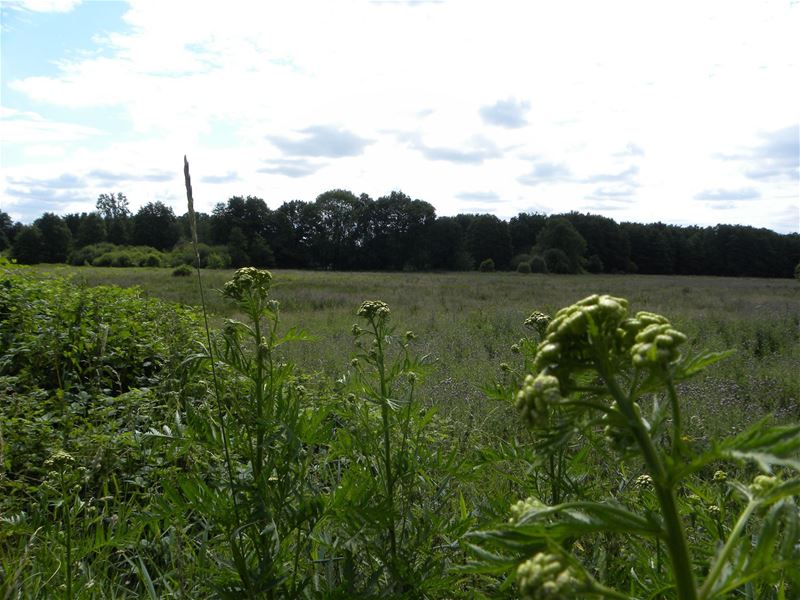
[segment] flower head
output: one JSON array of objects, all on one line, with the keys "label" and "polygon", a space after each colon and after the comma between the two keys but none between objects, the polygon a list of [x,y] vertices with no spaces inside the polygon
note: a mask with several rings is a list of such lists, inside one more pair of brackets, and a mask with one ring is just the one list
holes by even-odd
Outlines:
[{"label": "flower head", "polygon": [[269,271],[259,269],[252,267],[246,267],[237,270],[232,279],[224,284],[223,289],[223,295],[234,300],[240,301],[249,294],[253,294],[259,296],[262,300],[267,297],[271,283],[272,275]]},{"label": "flower head", "polygon": [[564,564],[563,560],[557,555],[541,552],[519,565],[517,572],[517,579],[521,597],[526,600],[563,599],[573,598],[584,588],[586,583],[580,576],[573,567]]},{"label": "flower head", "polygon": [[517,394],[516,406],[530,426],[540,426],[546,423],[550,406],[557,404],[562,400],[559,381],[555,376],[542,374],[535,377],[531,375],[526,376],[521,389]]},{"label": "flower head", "polygon": [[364,301],[359,308],[356,314],[371,321],[372,320],[385,321],[389,319],[390,315],[390,311],[388,305],[382,301]]},{"label": "flower head", "polygon": [[773,476],[760,475],[755,477],[752,483],[749,487],[750,491],[757,497],[763,497],[778,484],[778,478]]},{"label": "flower head", "polygon": [[524,500],[520,500],[510,506],[511,517],[508,522],[512,524],[516,523],[526,514],[537,509],[540,510],[548,507],[538,499],[533,497],[529,497]]},{"label": "flower head", "polygon": [[534,361],[534,368],[538,371],[547,367],[556,368],[569,365],[588,366],[593,359],[592,346],[594,338],[603,337],[613,340],[617,330],[627,313],[628,304],[626,299],[595,294],[559,311],[546,328],[545,336],[540,345]]},{"label": "flower head", "polygon": [[539,311],[534,311],[524,322],[524,326],[538,332],[539,336],[543,337],[551,320],[550,316]]}]

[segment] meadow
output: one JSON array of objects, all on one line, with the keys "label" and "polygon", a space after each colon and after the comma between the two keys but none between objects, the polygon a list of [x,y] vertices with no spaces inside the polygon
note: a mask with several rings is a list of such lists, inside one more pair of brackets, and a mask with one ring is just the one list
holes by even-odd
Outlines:
[{"label": "meadow", "polygon": [[[7,270],[0,300],[3,357],[0,367],[2,430],[0,589],[4,597],[573,597],[650,598],[797,597],[798,519],[796,503],[800,405],[800,288],[794,280],[730,278],[492,273],[352,273],[274,270],[268,282],[237,281],[233,271],[202,271],[212,343],[204,335],[196,276],[173,277],[170,270],[49,266]],[[642,309],[670,319],[650,323],[683,350],[661,363],[648,353],[633,367],[621,358],[640,347],[611,352],[611,363],[573,358],[586,350],[570,331],[527,318],[538,310],[549,319],[570,304],[593,344],[602,343],[604,318],[626,323],[590,306],[624,306],[615,300],[575,305],[593,293],[628,299],[631,317]],[[540,368],[548,339],[575,351],[558,356],[542,371],[557,374],[561,391],[550,397],[527,374]],[[630,385],[629,393],[597,387],[616,378]],[[599,408],[603,418],[585,413],[586,406]]]},{"label": "meadow", "polygon": [[[418,333],[418,351],[433,358],[435,367],[425,383],[425,397],[441,411],[485,416],[499,410],[502,424],[513,417],[503,407],[488,403],[481,390],[501,375],[499,364],[516,362],[511,346],[527,333],[522,323],[535,309],[548,314],[596,292],[626,298],[635,310],[648,310],[668,316],[690,338],[693,350],[735,350],[735,354],[716,367],[703,391],[691,390],[692,408],[715,434],[739,428],[769,413],[783,421],[800,418],[800,287],[795,280],[780,279],[640,275],[554,275],[506,273],[383,273],[274,270],[273,297],[280,302],[284,324],[304,328],[314,339],[290,350],[291,356],[303,370],[337,377],[346,367],[353,349],[350,329],[355,320],[355,310],[363,300],[379,299],[388,303],[401,326]],[[189,306],[199,306],[197,277],[173,277],[168,269],[39,266],[34,272],[64,274],[88,285],[137,286],[146,295]],[[235,271],[204,270],[207,307],[219,325],[227,317],[236,317],[236,307],[217,292]]]}]

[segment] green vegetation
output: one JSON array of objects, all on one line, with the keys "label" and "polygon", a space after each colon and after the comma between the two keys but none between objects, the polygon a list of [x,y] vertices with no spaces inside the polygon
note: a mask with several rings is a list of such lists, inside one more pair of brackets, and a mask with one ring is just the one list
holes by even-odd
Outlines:
[{"label": "green vegetation", "polygon": [[[797,493],[798,415],[800,347],[796,283],[791,280],[527,275],[512,273],[386,274],[240,270],[202,272],[207,301],[212,323],[207,337],[197,313],[197,279],[154,268],[6,268],[0,277],[0,584],[3,597],[469,597],[780,598],[797,596]],[[672,318],[634,312],[619,298],[595,297],[573,304],[595,291],[627,297],[631,304]],[[735,352],[717,364],[703,350]]]},{"label": "green vegetation", "polygon": [[[294,200],[271,210],[262,198],[234,196],[216,205],[210,214],[195,213],[195,229],[202,267],[224,268],[248,266],[351,271],[457,271],[477,269],[487,259],[492,259],[498,271],[515,270],[524,256],[535,258],[534,272],[545,272],[537,257],[544,259],[547,271],[554,274],[621,273],[745,276],[791,278],[800,256],[800,233],[781,235],[769,230],[737,225],[719,225],[701,228],[661,224],[618,223],[604,216],[573,212],[551,215],[521,213],[507,221],[490,214],[460,214],[454,217],[438,217],[432,204],[396,191],[376,199],[337,188],[320,194],[313,202]],[[124,194],[100,194],[94,212],[59,216],[47,213],[30,226],[14,223],[0,210],[0,251],[10,245],[11,255],[23,264],[64,262],[70,255],[69,264],[97,264],[80,254],[84,247],[105,243],[121,246],[150,246],[164,265],[174,267],[181,256],[193,261],[195,253],[186,251],[192,237],[188,213],[178,216],[161,202],[146,203],[133,215]],[[112,259],[134,267],[140,263],[122,247]]]}]

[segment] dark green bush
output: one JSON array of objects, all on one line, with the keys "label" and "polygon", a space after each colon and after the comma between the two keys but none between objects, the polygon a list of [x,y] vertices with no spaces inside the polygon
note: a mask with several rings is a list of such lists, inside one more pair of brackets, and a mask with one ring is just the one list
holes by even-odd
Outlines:
[{"label": "dark green bush", "polygon": [[520,273],[526,274],[531,273],[531,266],[529,262],[520,262],[517,266],[517,272]]},{"label": "dark green bush", "polygon": [[574,272],[573,267],[568,257],[565,252],[557,248],[549,248],[544,253],[543,257],[549,272],[557,274],[569,274]]},{"label": "dark green bush", "polygon": [[479,266],[479,272],[495,272],[495,263],[493,259],[489,258],[482,261]]},{"label": "dark green bush", "polygon": [[193,272],[193,269],[190,265],[182,264],[173,270],[172,275],[176,277],[184,277],[191,276]]},{"label": "dark green bush", "polygon": [[530,262],[530,266],[531,272],[536,273],[547,273],[548,271],[547,264],[544,258],[540,255],[536,255],[531,258]]}]

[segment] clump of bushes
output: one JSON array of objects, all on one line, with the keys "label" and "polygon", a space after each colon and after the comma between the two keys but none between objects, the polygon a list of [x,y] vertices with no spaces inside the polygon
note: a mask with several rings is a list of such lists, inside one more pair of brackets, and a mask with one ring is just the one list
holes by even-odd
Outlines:
[{"label": "clump of bushes", "polygon": [[494,260],[490,258],[487,258],[480,263],[479,268],[479,272],[494,272],[496,269]]},{"label": "clump of bushes", "polygon": [[188,265],[194,267],[197,261],[198,254],[201,268],[223,269],[231,267],[231,258],[225,246],[210,246],[200,242],[197,247],[197,255],[190,241],[178,245],[166,256],[168,266],[175,267],[182,265]]},{"label": "clump of bushes", "polygon": [[547,273],[548,271],[547,265],[544,259],[541,255],[536,255],[531,258],[529,263],[530,269],[532,273]]},{"label": "clump of bushes", "polygon": [[517,266],[517,272],[520,273],[527,274],[531,273],[531,266],[529,262],[520,262]]},{"label": "clump of bushes", "polygon": [[176,277],[183,277],[190,276],[193,270],[190,266],[186,264],[182,264],[173,270],[172,275]]},{"label": "clump of bushes", "polygon": [[74,250],[68,257],[69,264],[77,266],[87,265],[105,267],[160,267],[164,262],[164,254],[154,248],[147,246],[119,246],[109,243],[100,243],[87,246]]}]

